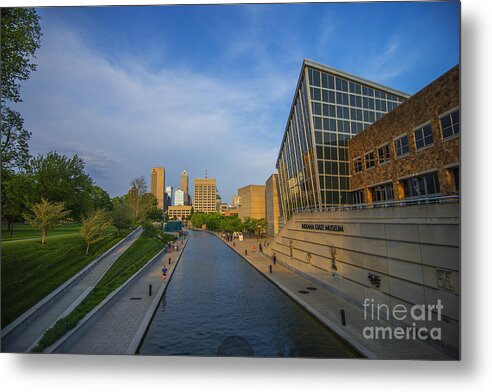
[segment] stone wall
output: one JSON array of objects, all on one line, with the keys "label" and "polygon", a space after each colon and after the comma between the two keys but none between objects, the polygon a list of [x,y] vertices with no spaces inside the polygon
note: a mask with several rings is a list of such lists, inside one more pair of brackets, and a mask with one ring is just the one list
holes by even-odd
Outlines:
[{"label": "stone wall", "polygon": [[266,216],[268,225],[267,228],[267,235],[274,237],[278,232],[279,228],[280,212],[279,200],[278,179],[278,175],[273,173],[266,182],[266,207]]},{"label": "stone wall", "polygon": [[[333,291],[352,302],[361,305],[366,298],[373,299],[376,304],[386,304],[391,308],[397,304],[402,304],[409,309],[413,304],[435,304],[439,298],[443,305],[443,321],[434,323],[442,328],[442,349],[455,353],[459,346],[460,256],[460,215],[459,202],[450,204],[381,208],[315,213],[297,214],[286,224],[264,252],[271,256],[275,254],[278,261],[289,268],[301,273],[313,281]],[[391,319],[391,323],[398,325],[399,320]],[[433,322],[425,322],[427,327],[431,328]]]}]

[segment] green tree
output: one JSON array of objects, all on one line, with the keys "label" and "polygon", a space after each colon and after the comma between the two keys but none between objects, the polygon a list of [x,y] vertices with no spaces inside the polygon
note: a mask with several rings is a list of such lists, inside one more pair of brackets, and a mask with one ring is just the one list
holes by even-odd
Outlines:
[{"label": "green tree", "polygon": [[256,220],[250,217],[245,217],[242,223],[243,231],[250,235],[254,235],[256,231]]},{"label": "green tree", "polygon": [[12,173],[6,172],[2,178],[1,200],[2,214],[2,219],[7,221],[10,234],[12,238],[15,222],[22,218],[22,214],[28,211],[28,207],[34,200],[33,188],[31,179],[25,172],[17,173]]},{"label": "green tree", "polygon": [[9,107],[9,103],[17,103],[21,102],[20,88],[21,82],[29,79],[31,72],[36,70],[37,65],[32,62],[36,51],[40,47],[41,31],[38,14],[34,8],[1,8],[1,121],[1,142],[0,149],[2,157],[2,169],[8,170],[25,167],[29,161],[28,141],[31,135],[24,127],[23,120],[20,114]]},{"label": "green tree", "polygon": [[111,226],[112,222],[110,214],[106,211],[100,209],[95,211],[90,215],[82,220],[82,225],[80,231],[81,236],[85,241],[87,245],[86,250],[86,255],[90,254],[89,253],[89,249],[90,245],[95,243],[101,240],[109,235],[109,227]]},{"label": "green tree", "polygon": [[144,232],[144,234],[150,237],[157,238],[161,239],[160,238],[160,235],[161,231],[160,231],[158,226],[154,225],[153,223],[149,221],[145,221],[142,225]]},{"label": "green tree", "polygon": [[111,197],[111,202],[113,207],[112,207],[113,209],[117,207],[119,205],[124,203],[125,201],[125,196],[116,196],[112,198]]},{"label": "green tree", "polygon": [[132,223],[132,218],[130,209],[123,202],[114,207],[112,214],[113,225],[117,228],[119,234],[121,230],[124,230],[131,227]]},{"label": "green tree", "polygon": [[49,152],[46,156],[40,155],[32,159],[30,164],[35,191],[38,198],[44,198],[56,202],[65,202],[67,207],[71,212],[71,216],[74,220],[78,220],[91,211],[93,202],[91,198],[91,194],[93,190],[93,182],[91,178],[85,171],[85,162],[75,154],[72,158],[59,154],[56,152]]},{"label": "green tree", "polygon": [[238,232],[242,231],[242,223],[240,219],[236,216],[232,216],[228,217],[224,217],[220,222],[220,228],[225,231],[230,233],[234,232]]},{"label": "green tree", "polygon": [[134,223],[142,223],[147,219],[149,214],[153,209],[157,208],[158,203],[156,198],[152,194],[148,193],[144,193],[143,195],[139,195],[137,191],[132,188],[129,193],[125,196],[125,203],[130,209],[132,213],[132,218]]},{"label": "green tree", "polygon": [[100,209],[109,210],[113,210],[113,205],[110,197],[107,191],[97,185],[93,185],[90,191],[90,195],[92,202],[92,208],[95,210]]},{"label": "green tree", "polygon": [[153,207],[148,211],[147,216],[151,221],[157,222],[161,222],[163,219],[163,211],[160,209],[156,207]]},{"label": "green tree", "polygon": [[256,232],[259,238],[261,238],[266,231],[268,224],[267,220],[265,218],[261,218],[256,220]]},{"label": "green tree", "polygon": [[47,232],[54,227],[59,226],[63,220],[69,213],[65,208],[65,202],[51,202],[43,198],[39,203],[32,205],[30,213],[24,213],[23,215],[24,219],[34,227],[39,227],[41,230],[41,244],[44,245]]},{"label": "green tree", "polygon": [[205,222],[205,218],[206,214],[204,213],[195,212],[191,217],[190,220],[193,226],[196,228],[200,229]]}]

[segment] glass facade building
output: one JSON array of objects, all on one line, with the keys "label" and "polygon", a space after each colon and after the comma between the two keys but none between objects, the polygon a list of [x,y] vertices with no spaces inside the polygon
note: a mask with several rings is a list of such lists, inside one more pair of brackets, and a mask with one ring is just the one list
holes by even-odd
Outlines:
[{"label": "glass facade building", "polygon": [[276,165],[278,172],[280,197],[286,220],[296,211],[352,204],[353,200],[350,192],[349,175],[348,140],[395,108],[410,95],[404,93],[323,65],[308,60],[304,60]]}]

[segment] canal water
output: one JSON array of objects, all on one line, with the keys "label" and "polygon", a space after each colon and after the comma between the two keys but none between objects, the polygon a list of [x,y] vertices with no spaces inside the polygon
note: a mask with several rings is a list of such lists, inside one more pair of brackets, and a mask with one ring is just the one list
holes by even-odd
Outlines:
[{"label": "canal water", "polygon": [[140,355],[244,356],[271,357],[314,357],[335,358],[358,357],[357,353],[316,319],[287,296],[212,233],[191,231],[188,243],[152,321],[139,351]]}]

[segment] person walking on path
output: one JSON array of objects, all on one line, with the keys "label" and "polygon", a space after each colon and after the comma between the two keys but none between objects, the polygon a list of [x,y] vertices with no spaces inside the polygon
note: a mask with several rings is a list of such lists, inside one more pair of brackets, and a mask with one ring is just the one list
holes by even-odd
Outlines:
[{"label": "person walking on path", "polygon": [[274,252],[273,257],[273,263],[276,264],[276,255]]}]

